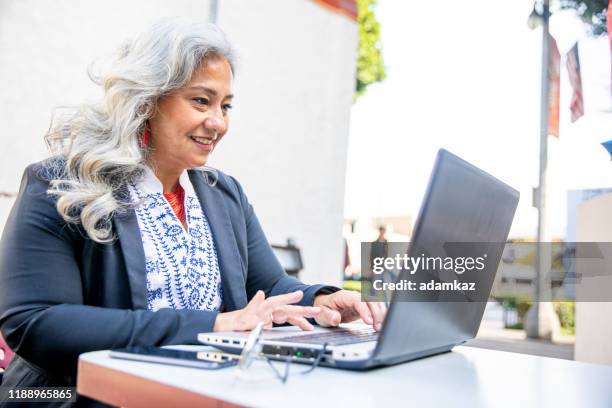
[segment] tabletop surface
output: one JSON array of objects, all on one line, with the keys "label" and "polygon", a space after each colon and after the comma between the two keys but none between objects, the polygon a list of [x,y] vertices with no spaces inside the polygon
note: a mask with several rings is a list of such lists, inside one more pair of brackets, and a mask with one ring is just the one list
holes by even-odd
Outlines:
[{"label": "tabletop surface", "polygon": [[[301,374],[308,366],[293,363],[288,381],[283,385],[264,361],[256,361],[243,376],[238,376],[238,367],[232,367],[219,370],[206,370],[123,360],[109,357],[109,350],[82,354],[80,359],[85,362],[131,375],[238,405],[276,407],[317,407],[323,402],[328,406],[342,407],[347,406],[383,406],[413,403],[417,406],[514,407],[612,407],[612,367],[565,360],[461,346],[451,352],[394,366],[358,372],[319,367],[309,374]],[[200,350],[208,348],[202,346],[183,346],[182,348]],[[274,363],[281,369],[284,363]]]}]

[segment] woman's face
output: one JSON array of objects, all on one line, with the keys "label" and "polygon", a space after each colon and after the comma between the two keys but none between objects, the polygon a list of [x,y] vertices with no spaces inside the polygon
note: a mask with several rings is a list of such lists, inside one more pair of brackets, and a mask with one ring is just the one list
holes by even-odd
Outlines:
[{"label": "woman's face", "polygon": [[228,129],[229,117],[228,113],[231,108],[232,93],[231,89],[233,78],[230,65],[224,57],[210,59],[195,73],[192,79],[186,86],[159,100],[156,112],[149,120],[150,132],[149,142],[153,161],[157,168],[179,171],[204,165],[209,156]]}]

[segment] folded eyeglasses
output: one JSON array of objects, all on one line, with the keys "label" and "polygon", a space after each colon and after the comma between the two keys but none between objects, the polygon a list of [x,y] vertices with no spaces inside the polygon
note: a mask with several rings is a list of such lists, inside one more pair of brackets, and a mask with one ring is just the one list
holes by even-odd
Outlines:
[{"label": "folded eyeglasses", "polygon": [[[274,372],[276,376],[281,382],[285,383],[289,377],[290,367],[293,360],[291,357],[285,358],[275,358],[275,360],[285,361],[284,370],[282,374],[277,367],[273,364],[271,359],[262,352],[263,346],[263,333],[264,323],[261,321],[251,333],[248,338],[239,358],[237,376],[239,378],[246,378],[248,369],[254,360],[264,360],[271,368]],[[306,374],[312,372],[320,363],[327,350],[327,342],[314,359],[312,364],[305,370],[300,372],[300,374]]]}]

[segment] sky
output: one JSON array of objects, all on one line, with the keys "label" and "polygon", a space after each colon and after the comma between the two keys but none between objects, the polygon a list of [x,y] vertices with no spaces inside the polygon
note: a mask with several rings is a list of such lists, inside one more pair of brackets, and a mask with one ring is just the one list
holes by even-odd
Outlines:
[{"label": "sky", "polygon": [[[510,234],[511,238],[534,238],[537,230],[537,211],[532,205],[531,190],[538,185],[541,53],[541,29],[530,30],[526,23],[533,6],[533,0],[499,1],[476,0],[460,2],[449,0],[434,2],[440,8],[433,10],[430,2],[407,2],[392,0],[379,0],[376,13],[381,25],[383,55],[387,71],[387,80],[371,86],[352,108],[348,154],[345,217],[350,219],[398,215],[417,215],[437,150],[443,147],[460,156],[519,190],[521,198]],[[564,238],[567,224],[567,190],[612,187],[612,162],[600,143],[612,138],[612,97],[610,93],[610,50],[607,38],[592,39],[572,11],[555,13],[551,21],[551,31],[563,56],[578,40],[584,92],[585,115],[574,123],[570,122],[569,102],[572,92],[562,59],[560,139],[549,137],[548,204],[549,234],[554,238]]]}]

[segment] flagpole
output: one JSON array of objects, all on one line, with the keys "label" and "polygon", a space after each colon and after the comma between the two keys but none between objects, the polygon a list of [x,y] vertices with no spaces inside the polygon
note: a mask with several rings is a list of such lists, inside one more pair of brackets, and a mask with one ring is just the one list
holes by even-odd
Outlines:
[{"label": "flagpole", "polygon": [[554,323],[554,311],[551,303],[551,294],[549,280],[549,273],[551,269],[551,248],[547,222],[547,172],[550,96],[550,79],[549,75],[550,57],[549,20],[550,15],[549,8],[549,0],[542,0],[541,24],[542,28],[542,53],[541,86],[540,137],[539,178],[539,185],[536,191],[536,205],[538,212],[538,222],[536,244],[536,268],[534,298],[534,302],[527,315],[525,325],[528,338],[538,338],[551,339]]},{"label": "flagpole", "polygon": [[218,0],[210,0],[209,7],[209,22],[213,24],[218,24]]}]

